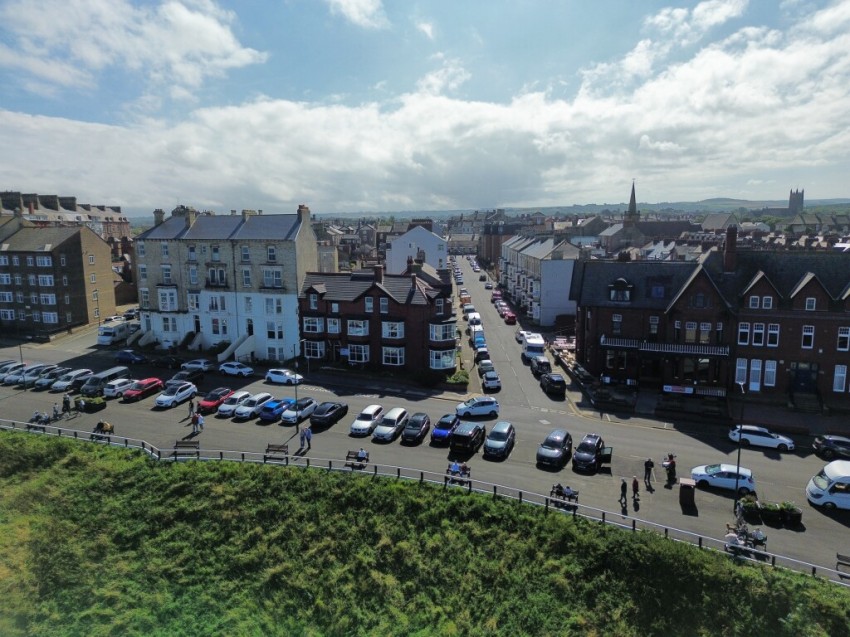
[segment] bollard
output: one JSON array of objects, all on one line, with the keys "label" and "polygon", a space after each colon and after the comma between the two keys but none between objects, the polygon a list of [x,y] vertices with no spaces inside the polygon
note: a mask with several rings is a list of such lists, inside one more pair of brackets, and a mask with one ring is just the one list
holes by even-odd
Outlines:
[{"label": "bollard", "polygon": [[670,529],[666,528],[664,530],[664,537],[667,538],[668,538],[668,534],[669,530]]},{"label": "bollard", "polygon": [[[220,461],[221,460],[223,461],[224,458],[223,451],[221,451],[219,453],[220,457]],[[244,462],[244,457],[243,460]]]},{"label": "bollard", "polygon": [[545,497],[545,512],[548,513],[549,509],[550,499],[547,497]]}]

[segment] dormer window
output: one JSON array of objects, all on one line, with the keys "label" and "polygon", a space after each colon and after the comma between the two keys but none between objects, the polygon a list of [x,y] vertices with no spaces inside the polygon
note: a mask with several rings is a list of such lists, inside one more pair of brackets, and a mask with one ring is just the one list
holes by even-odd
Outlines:
[{"label": "dormer window", "polygon": [[623,278],[618,278],[613,284],[609,285],[609,300],[617,302],[630,302],[633,289],[634,286],[630,284]]},{"label": "dormer window", "polygon": [[316,310],[318,306],[318,295],[312,292],[309,296],[309,306],[311,310]]},{"label": "dormer window", "polygon": [[372,313],[373,311],[373,298],[371,297],[365,297],[364,300],[364,309],[366,313]]},{"label": "dormer window", "polygon": [[815,311],[816,309],[816,299],[812,297],[809,297],[805,299],[805,310],[808,311]]}]

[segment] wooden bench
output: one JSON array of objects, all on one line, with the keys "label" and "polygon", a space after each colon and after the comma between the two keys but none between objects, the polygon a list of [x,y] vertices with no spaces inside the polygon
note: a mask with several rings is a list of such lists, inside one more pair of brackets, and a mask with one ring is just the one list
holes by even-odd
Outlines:
[{"label": "wooden bench", "polygon": [[190,457],[200,458],[200,441],[196,440],[177,440],[174,444],[172,456],[175,459]]},{"label": "wooden bench", "polygon": [[471,468],[467,467],[466,471],[461,468],[460,472],[452,472],[452,464],[449,464],[446,470],[446,480],[448,484],[453,484],[464,485],[471,484]]},{"label": "wooden bench", "polygon": [[365,459],[358,459],[359,450],[348,450],[345,459],[345,466],[349,466],[353,469],[364,469],[369,460],[369,452],[365,451]]},{"label": "wooden bench", "polygon": [[268,444],[262,461],[265,463],[270,460],[288,462],[289,450],[288,444]]},{"label": "wooden bench", "polygon": [[836,555],[836,570],[840,579],[846,579],[850,578],[850,555],[846,555],[838,553]]}]

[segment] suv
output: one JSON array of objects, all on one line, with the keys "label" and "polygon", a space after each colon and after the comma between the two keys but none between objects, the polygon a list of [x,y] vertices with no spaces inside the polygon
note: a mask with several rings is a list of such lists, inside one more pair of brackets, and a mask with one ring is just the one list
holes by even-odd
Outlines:
[{"label": "suv", "polygon": [[125,391],[135,384],[135,380],[127,378],[121,378],[108,382],[103,390],[103,396],[106,398],[122,398]]},{"label": "suv", "polygon": [[196,383],[204,378],[204,372],[199,369],[187,369],[177,373],[164,384],[167,386],[183,384],[187,382]]},{"label": "suv", "polygon": [[813,447],[815,454],[819,457],[829,461],[835,458],[845,458],[850,459],[850,437],[834,435],[823,435],[816,437],[813,443]]},{"label": "suv", "polygon": [[459,418],[454,414],[445,414],[436,422],[431,434],[431,444],[445,444],[450,440],[451,436],[460,423]]},{"label": "suv", "polygon": [[451,452],[474,453],[480,448],[484,441],[486,434],[486,430],[483,424],[475,422],[462,422],[455,430],[452,434],[449,440]]},{"label": "suv", "polygon": [[558,373],[544,373],[540,379],[540,384],[541,388],[546,394],[555,395],[562,397],[565,396],[567,386],[566,381],[562,374]]},{"label": "suv", "polygon": [[486,373],[489,372],[495,371],[495,367],[492,361],[493,360],[485,359],[479,361],[477,366],[478,372],[479,377],[483,378]]},{"label": "suv", "polygon": [[423,440],[430,430],[431,426],[430,416],[423,412],[417,412],[411,416],[401,434],[401,443],[416,443]]},{"label": "suv", "polygon": [[156,399],[155,403],[156,407],[167,408],[174,407],[180,403],[195,397],[197,393],[197,387],[192,383],[184,382],[182,383],[169,385]]},{"label": "suv", "polygon": [[538,356],[531,358],[530,367],[532,373],[536,378],[543,374],[550,373],[552,369],[550,361],[544,356]]},{"label": "suv", "polygon": [[773,448],[783,452],[794,450],[795,446],[794,442],[788,437],[780,434],[774,433],[763,427],[752,425],[743,425],[736,426],[729,431],[729,438],[734,442],[739,442],[743,446],[749,446],[749,445]]},{"label": "suv", "polygon": [[596,434],[586,434],[576,449],[573,458],[573,470],[596,471],[604,460],[603,456],[605,447],[604,442],[600,435]]},{"label": "suv", "polygon": [[499,421],[493,427],[487,436],[484,444],[483,453],[484,457],[488,457],[507,458],[511,451],[515,443],[515,429],[511,422],[505,421]]},{"label": "suv", "polygon": [[572,449],[572,439],[570,434],[566,430],[556,429],[550,433],[539,447],[536,456],[536,461],[538,465],[547,465],[560,468],[565,466],[569,460]]}]

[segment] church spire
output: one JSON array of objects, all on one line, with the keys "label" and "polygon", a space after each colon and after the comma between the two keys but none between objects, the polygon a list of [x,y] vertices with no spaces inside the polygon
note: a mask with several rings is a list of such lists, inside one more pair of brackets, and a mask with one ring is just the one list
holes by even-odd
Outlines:
[{"label": "church spire", "polygon": [[628,212],[628,216],[637,216],[636,198],[635,191],[635,185],[633,180],[630,200]]}]

